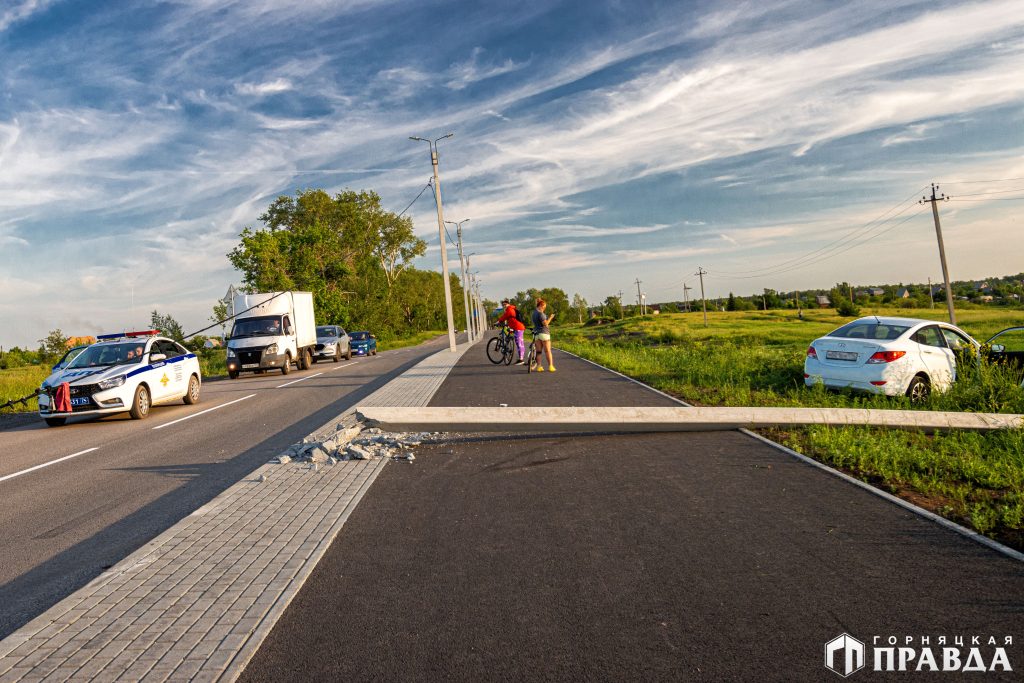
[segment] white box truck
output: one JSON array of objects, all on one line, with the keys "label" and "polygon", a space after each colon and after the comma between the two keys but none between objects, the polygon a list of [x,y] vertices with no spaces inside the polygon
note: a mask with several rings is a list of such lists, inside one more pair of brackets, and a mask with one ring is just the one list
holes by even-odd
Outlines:
[{"label": "white box truck", "polygon": [[233,300],[235,318],[227,344],[227,366],[229,377],[234,380],[242,372],[280,369],[283,374],[289,374],[293,363],[300,369],[309,369],[316,344],[316,328],[312,292],[292,291],[247,294],[236,294]]}]

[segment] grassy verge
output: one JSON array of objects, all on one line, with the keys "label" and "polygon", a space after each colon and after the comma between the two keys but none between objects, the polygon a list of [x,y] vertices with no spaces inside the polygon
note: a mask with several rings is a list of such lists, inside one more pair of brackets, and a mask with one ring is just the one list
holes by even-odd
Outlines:
[{"label": "grassy verge", "polygon": [[417,332],[410,336],[401,338],[382,340],[378,340],[378,351],[384,351],[418,345],[430,340],[440,335],[447,335],[447,331],[443,330],[434,330],[430,331]]},{"label": "grassy verge", "polygon": [[[816,406],[929,409],[1024,413],[1024,396],[1018,373],[985,364],[965,371],[952,390],[913,407],[906,399],[813,390],[803,387],[802,366],[807,343],[845,322],[829,312],[812,311],[801,322],[791,313],[715,313],[706,329],[699,314],[682,314],[633,319],[595,327],[577,326],[557,329],[556,345],[690,402],[705,405]],[[1024,430],[983,434],[958,432],[933,435],[858,427],[837,428],[818,427],[765,434],[771,438],[1014,547],[1024,549]],[[1024,316],[1020,311],[966,311],[960,325],[982,340],[1003,327],[1021,323]],[[899,311],[901,315],[939,318],[928,311]]]},{"label": "grassy verge", "polygon": [[[17,368],[0,370],[0,404],[32,394],[50,373],[49,365],[41,366],[31,365]],[[0,412],[32,412],[38,409],[36,400],[32,399],[23,404],[18,404],[11,408],[7,408]]]}]

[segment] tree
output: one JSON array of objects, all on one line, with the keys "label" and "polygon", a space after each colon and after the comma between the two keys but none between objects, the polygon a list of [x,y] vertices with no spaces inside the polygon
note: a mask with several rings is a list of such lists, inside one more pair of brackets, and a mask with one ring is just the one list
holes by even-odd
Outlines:
[{"label": "tree", "polygon": [[624,313],[620,297],[616,296],[607,296],[602,307],[602,315],[616,319],[620,319],[624,317]]},{"label": "tree", "polygon": [[575,293],[573,298],[572,307],[573,311],[576,313],[579,323],[582,323],[587,316],[588,310],[588,306],[586,301],[579,293]]},{"label": "tree", "polygon": [[726,307],[726,311],[734,311],[738,310],[737,307],[737,302],[736,298],[732,292],[729,293],[728,301]]},{"label": "tree", "polygon": [[179,342],[184,342],[184,333],[180,324],[170,315],[160,315],[155,309],[151,314],[151,326],[155,329],[160,330],[162,334]]},{"label": "tree", "polygon": [[426,250],[426,242],[413,234],[412,218],[397,218],[392,213],[391,217],[383,217],[380,223],[377,243],[374,248],[374,253],[377,257],[384,272],[389,294],[396,280],[409,265],[413,259],[423,255]]},{"label": "tree", "polygon": [[47,336],[43,339],[39,340],[40,346],[40,354],[44,356],[47,360],[51,359],[56,360],[67,351],[68,346],[69,337],[65,335],[59,327],[49,332]]},{"label": "tree", "polygon": [[[307,290],[313,292],[318,323],[372,329],[382,340],[415,332],[446,327],[442,276],[413,268],[412,261],[425,253],[426,243],[414,235],[412,221],[382,209],[380,197],[372,191],[345,191],[332,196],[320,189],[307,189],[293,197],[279,196],[261,217],[262,228],[247,227],[241,232],[239,245],[227,256],[242,275],[243,283],[249,291]],[[453,278],[453,299],[461,299],[461,283]],[[464,317],[459,307],[457,317]]]}]

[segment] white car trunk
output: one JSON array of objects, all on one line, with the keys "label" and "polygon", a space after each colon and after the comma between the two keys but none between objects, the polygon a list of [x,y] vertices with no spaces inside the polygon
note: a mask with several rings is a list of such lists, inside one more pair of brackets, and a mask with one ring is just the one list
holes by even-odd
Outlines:
[{"label": "white car trunk", "polygon": [[871,356],[883,348],[878,344],[873,342],[844,338],[826,338],[815,341],[813,345],[815,349],[819,363],[827,366],[844,367],[855,367],[864,365]]}]

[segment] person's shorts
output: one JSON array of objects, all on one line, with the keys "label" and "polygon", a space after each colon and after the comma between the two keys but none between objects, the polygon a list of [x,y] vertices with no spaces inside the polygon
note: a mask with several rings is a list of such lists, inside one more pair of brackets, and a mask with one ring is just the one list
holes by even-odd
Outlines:
[{"label": "person's shorts", "polygon": [[550,341],[551,339],[551,335],[546,333],[540,333],[536,335],[536,339],[539,341]]}]

